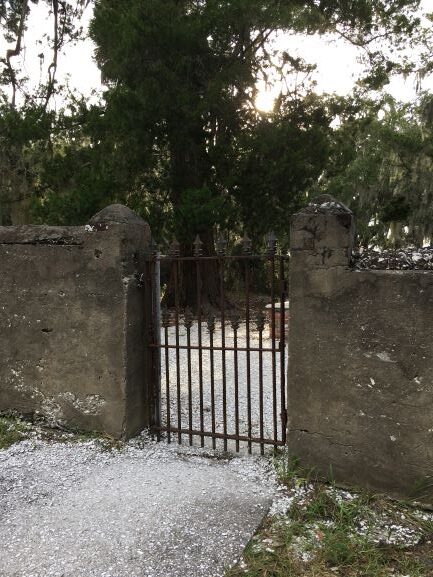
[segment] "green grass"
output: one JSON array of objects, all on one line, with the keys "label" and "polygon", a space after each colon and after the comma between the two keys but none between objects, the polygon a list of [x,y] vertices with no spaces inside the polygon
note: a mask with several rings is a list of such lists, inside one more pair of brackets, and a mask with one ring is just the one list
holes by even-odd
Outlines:
[{"label": "green grass", "polygon": [[[334,486],[320,481],[314,471],[303,471],[295,461],[289,461],[284,454],[278,454],[275,460],[276,469],[282,482],[287,485],[289,493],[293,495],[300,486],[308,487],[307,497],[295,499],[287,515],[267,519],[248,546],[239,564],[226,573],[226,577],[390,577],[397,575],[415,577],[433,577],[433,520],[425,520],[406,503],[399,503],[385,497],[362,492],[348,498]],[[389,544],[389,538],[378,542],[377,529],[379,520],[387,526],[397,524],[416,531],[420,538],[417,545],[409,546],[402,543],[395,545]]]},{"label": "green grass", "polygon": [[98,432],[75,430],[68,430],[50,427],[43,421],[36,419],[36,421],[27,420],[14,413],[0,414],[0,450],[9,448],[10,446],[31,436],[36,433],[38,439],[46,441],[53,441],[61,443],[70,442],[85,442],[91,440],[97,440],[101,449],[109,451],[119,449],[124,445],[123,441],[108,436]]},{"label": "green grass", "polygon": [[24,422],[16,418],[8,417],[0,417],[0,450],[5,449],[9,447],[15,443],[21,441],[25,437],[28,430]]},{"label": "green grass", "polygon": [[433,498],[433,477],[425,477],[418,480],[415,484],[410,495],[411,499],[416,500],[425,501],[431,501]]}]

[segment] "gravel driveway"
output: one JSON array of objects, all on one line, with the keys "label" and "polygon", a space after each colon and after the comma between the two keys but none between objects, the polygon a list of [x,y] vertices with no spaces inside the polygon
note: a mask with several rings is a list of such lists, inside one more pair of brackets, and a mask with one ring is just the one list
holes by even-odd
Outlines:
[{"label": "gravel driveway", "polygon": [[25,441],[0,453],[0,577],[218,577],[236,560],[270,506],[276,491],[276,484],[264,461],[254,457],[226,459],[213,457],[206,459],[200,451],[153,443],[147,439],[128,443],[122,450],[103,450],[97,441],[63,444],[38,441]]}]

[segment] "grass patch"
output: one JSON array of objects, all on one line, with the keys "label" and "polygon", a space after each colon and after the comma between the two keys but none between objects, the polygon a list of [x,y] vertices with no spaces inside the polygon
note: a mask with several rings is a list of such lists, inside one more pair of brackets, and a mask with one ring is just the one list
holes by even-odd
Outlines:
[{"label": "grass patch", "polygon": [[413,509],[408,503],[399,503],[385,497],[362,492],[353,494],[319,480],[314,471],[301,471],[295,461],[283,463],[285,456],[278,455],[275,462],[280,479],[287,487],[288,511],[283,514],[268,517],[246,549],[240,562],[226,573],[226,577],[419,577],[433,577],[433,514]]},{"label": "grass patch", "polygon": [[0,415],[0,450],[9,448],[10,446],[27,438],[32,438],[36,440],[57,442],[62,443],[77,443],[89,441],[97,441],[101,449],[109,451],[120,449],[124,446],[124,441],[116,439],[102,433],[91,431],[86,431],[67,429],[51,426],[44,421],[37,417],[34,419],[27,419],[15,413],[5,413]]},{"label": "grass patch", "polygon": [[28,428],[24,422],[19,419],[10,417],[0,417],[0,449],[6,449],[12,445],[24,439],[28,432]]}]

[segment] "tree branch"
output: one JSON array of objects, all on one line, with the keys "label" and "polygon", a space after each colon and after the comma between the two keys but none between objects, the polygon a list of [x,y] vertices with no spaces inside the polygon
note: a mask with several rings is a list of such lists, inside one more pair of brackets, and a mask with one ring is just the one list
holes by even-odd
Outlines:
[{"label": "tree branch", "polygon": [[59,45],[58,24],[59,16],[58,18],[59,5],[58,0],[52,0],[53,7],[54,21],[54,34],[53,57],[52,61],[50,64],[48,70],[48,79],[47,92],[45,98],[44,106],[44,110],[46,110],[50,99],[54,91],[55,81],[55,77],[57,69],[58,55]]},{"label": "tree branch", "polygon": [[12,86],[12,108],[13,106],[15,109],[16,101],[17,81],[16,77],[15,72],[11,63],[11,59],[18,56],[21,52],[22,46],[22,41],[24,34],[26,15],[27,17],[28,0],[23,0],[22,2],[20,20],[19,27],[16,40],[16,44],[14,49],[8,49],[6,52],[6,63],[10,73]]}]

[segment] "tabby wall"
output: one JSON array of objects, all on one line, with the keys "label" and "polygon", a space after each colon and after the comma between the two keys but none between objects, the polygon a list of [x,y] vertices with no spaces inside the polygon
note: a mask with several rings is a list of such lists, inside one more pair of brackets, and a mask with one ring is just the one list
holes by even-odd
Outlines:
[{"label": "tabby wall", "polygon": [[146,394],[146,373],[144,349],[145,300],[137,279],[145,270],[143,252],[149,241],[150,232],[147,224],[128,209],[116,205],[103,210],[88,227],[14,226],[0,228],[0,411],[17,410],[26,414],[40,414],[53,423],[60,423],[86,430],[99,430],[117,437],[134,434],[148,424],[150,407]]},{"label": "tabby wall", "polygon": [[330,198],[320,198],[304,211],[295,215],[292,221],[291,250],[289,364],[288,407],[289,413],[288,436],[289,449],[304,465],[315,467],[338,482],[349,483],[433,502],[433,271],[415,270],[355,270],[351,265],[354,236],[354,219],[350,211]]}]

